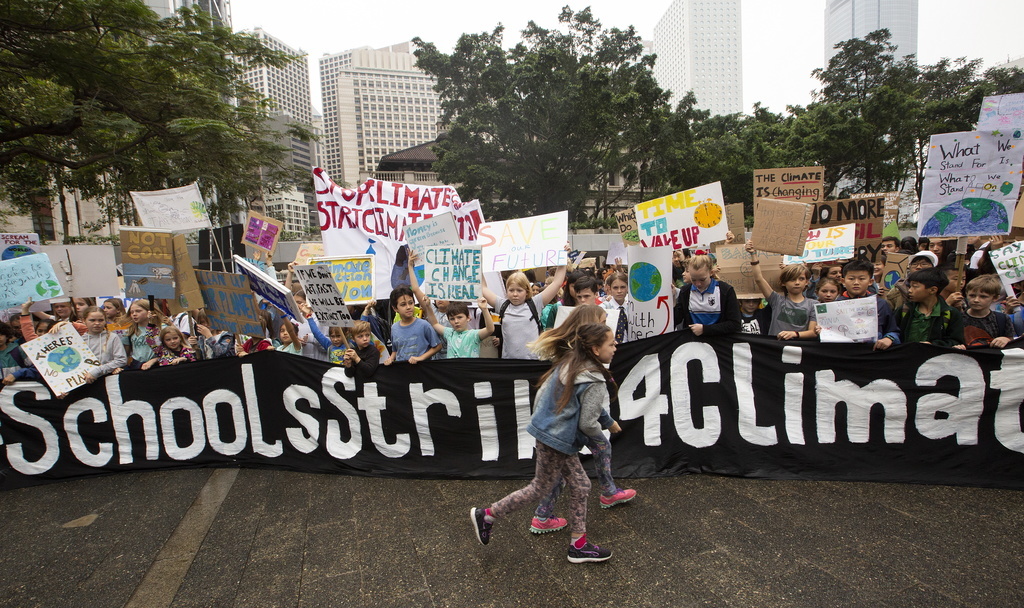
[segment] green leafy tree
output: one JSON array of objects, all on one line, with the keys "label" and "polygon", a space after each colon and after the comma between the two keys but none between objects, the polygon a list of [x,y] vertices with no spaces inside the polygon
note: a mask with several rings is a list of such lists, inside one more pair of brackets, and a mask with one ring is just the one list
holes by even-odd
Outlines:
[{"label": "green leafy tree", "polygon": [[888,30],[877,30],[860,39],[851,39],[836,45],[840,50],[830,61],[827,68],[815,70],[813,74],[823,85],[814,95],[815,101],[805,108],[797,108],[789,145],[804,162],[826,166],[825,183],[826,195],[836,195],[839,183],[848,184],[847,193],[900,190],[913,169],[915,126],[921,104],[915,96],[919,70],[912,56],[896,61]]},{"label": "green leafy tree", "polygon": [[111,218],[130,224],[133,216],[126,192],[179,186],[198,180],[216,219],[223,220],[240,202],[254,199],[264,188],[277,189],[296,182],[294,170],[283,162],[283,148],[274,142],[267,126],[268,108],[240,79],[247,65],[282,66],[294,58],[266,48],[256,39],[215,24],[204,11],[183,8],[176,16],[162,21],[139,0],[61,0],[57,2],[10,0],[0,8],[0,192],[21,211],[57,196],[63,199],[65,187],[73,187],[86,197],[98,198]]},{"label": "green leafy tree", "polygon": [[[503,27],[497,26],[492,33],[463,34],[450,55],[439,52],[434,44],[416,39],[418,66],[437,80],[447,137],[434,148],[439,158],[434,166],[443,182],[461,184],[460,195],[490,203],[489,210],[494,217],[513,217],[569,209],[572,220],[583,220],[585,201],[597,200],[598,210],[605,212],[636,185],[644,183],[644,175],[663,141],[650,137],[667,118],[667,93],[658,87],[652,75],[653,56],[642,56],[642,44],[634,30],[604,29],[588,9],[575,13],[566,6],[558,18],[567,31],[543,29],[531,21],[522,33],[523,41],[510,50],[502,49]],[[611,177],[623,174],[626,183],[607,188]]]}]

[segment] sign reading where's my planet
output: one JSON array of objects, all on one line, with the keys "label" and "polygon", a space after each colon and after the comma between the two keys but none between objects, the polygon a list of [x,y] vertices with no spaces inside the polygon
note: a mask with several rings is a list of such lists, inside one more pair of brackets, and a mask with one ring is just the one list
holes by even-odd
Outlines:
[{"label": "sign reading where's my planet", "polygon": [[639,239],[643,247],[670,247],[674,250],[701,245],[709,245],[714,242],[724,240],[729,229],[725,220],[725,207],[720,181],[637,204],[635,208]]},{"label": "sign reading where's my planet", "polygon": [[0,309],[18,307],[29,299],[37,300],[54,298],[64,294],[49,258],[45,253],[38,253],[0,261]]},{"label": "sign reading where's my planet", "polygon": [[918,232],[921,236],[947,238],[966,236],[1008,234],[1020,187],[1022,159],[1024,155],[1024,136],[1019,129],[1002,132],[997,130],[938,134],[931,136],[927,169],[922,187]]},{"label": "sign reading where's my planet", "polygon": [[38,234],[32,233],[25,233],[21,234],[13,233],[0,233],[0,260],[8,260],[13,258],[40,252],[40,240]]}]

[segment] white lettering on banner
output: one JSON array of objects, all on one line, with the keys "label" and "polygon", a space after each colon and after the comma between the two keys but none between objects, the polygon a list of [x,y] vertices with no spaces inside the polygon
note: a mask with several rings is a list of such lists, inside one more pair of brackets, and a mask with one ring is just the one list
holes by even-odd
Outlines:
[{"label": "white lettering on banner", "polygon": [[916,404],[916,428],[922,435],[931,439],[941,439],[955,434],[958,445],[976,445],[978,441],[978,429],[984,405],[984,375],[979,365],[967,355],[947,354],[930,359],[919,367],[916,379],[918,385],[924,387],[934,387],[940,379],[948,377],[956,380],[961,390],[955,395],[937,393],[922,395]]},{"label": "white lettering on banner", "polygon": [[[229,389],[215,389],[202,396],[170,396],[157,407],[142,399],[124,399],[120,375],[103,379],[107,404],[91,396],[67,403],[64,411],[45,417],[14,403],[18,394],[25,404],[50,400],[50,393],[39,383],[20,382],[0,390],[0,408],[5,426],[16,426],[20,442],[0,441],[4,457],[12,470],[24,475],[41,475],[51,470],[62,457],[95,469],[161,460],[161,453],[180,463],[212,451],[231,458],[247,449],[276,455],[313,452],[322,444],[331,458],[347,460],[366,450],[375,450],[387,458],[436,455],[444,447],[433,443],[433,435],[473,408],[478,419],[482,462],[494,462],[504,455],[524,460],[532,458],[535,441],[526,431],[531,411],[529,379],[517,378],[496,387],[497,381],[474,382],[472,399],[460,402],[455,391],[418,382],[408,384],[409,416],[414,422],[420,450],[412,450],[412,432],[392,434],[393,418],[386,418],[403,395],[379,395],[377,383],[359,384],[337,367],[326,370],[317,385],[289,384],[274,403],[281,403],[295,425],[284,425],[283,437],[269,444],[263,440],[253,363],[239,365],[244,397]],[[910,430],[927,439],[971,446],[992,435],[1005,449],[1024,454],[1021,408],[1024,403],[1024,349],[1008,349],[998,354],[997,368],[967,354],[944,352],[921,362],[908,386],[881,377],[863,385],[840,377],[831,368],[790,373],[771,381],[784,386],[785,437],[789,445],[805,445],[805,434],[821,445],[841,442],[844,434],[852,445],[870,442],[872,413],[883,413],[883,440],[889,444],[904,444]],[[781,444],[776,425],[758,425],[759,394],[752,390],[760,368],[748,343],[735,344],[723,355],[706,342],[686,342],[663,354],[642,355],[618,386],[620,420],[641,420],[645,446],[661,446],[672,433],[689,446],[706,447],[721,442],[727,391],[736,386],[739,437],[747,444],[765,446]],[[500,418],[493,399],[496,392],[514,399],[514,421],[507,411]],[[784,365],[800,365],[803,349],[788,345],[780,353]],[[994,418],[982,416],[987,389],[999,391]],[[517,446],[501,445],[498,436],[509,437],[502,425],[516,425]],[[982,429],[981,423],[990,419],[994,429]],[[845,429],[837,429],[837,421],[845,419]],[[721,377],[731,364],[732,377]],[[445,416],[437,417],[439,403]],[[362,444],[368,434],[373,444]]]}]

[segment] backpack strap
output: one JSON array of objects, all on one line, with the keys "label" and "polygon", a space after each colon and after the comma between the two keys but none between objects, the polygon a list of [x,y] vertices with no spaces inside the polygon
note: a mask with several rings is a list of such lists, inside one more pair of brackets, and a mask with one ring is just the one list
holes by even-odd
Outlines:
[{"label": "backpack strap", "polygon": [[[531,312],[531,320],[535,321],[538,329],[538,335],[543,332],[543,326],[541,322],[540,317],[535,304],[531,298],[527,298],[526,302]],[[506,299],[499,308],[498,315],[499,313],[499,322],[502,322],[506,311],[510,304],[510,300]]]}]

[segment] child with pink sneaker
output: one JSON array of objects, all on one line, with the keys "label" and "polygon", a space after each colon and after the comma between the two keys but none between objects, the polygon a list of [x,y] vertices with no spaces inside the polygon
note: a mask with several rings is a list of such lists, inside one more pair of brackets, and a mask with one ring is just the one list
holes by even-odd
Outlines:
[{"label": "child with pink sneaker", "polygon": [[[570,350],[580,327],[590,323],[606,324],[607,310],[597,305],[586,304],[577,306],[560,326],[544,332],[537,340],[527,346],[543,360],[550,360],[556,366]],[[622,489],[617,486],[611,473],[612,446],[604,434],[595,436],[585,436],[586,445],[593,455],[601,492],[599,501],[602,508],[607,508],[630,501],[636,496],[636,490]],[[565,528],[568,524],[566,519],[553,516],[554,507],[563,486],[561,481],[538,505],[531,523],[530,532],[537,534],[552,532]],[[615,422],[607,411],[602,411],[599,421],[602,429],[610,429]]]},{"label": "child with pink sneaker", "polygon": [[[488,544],[494,521],[537,500],[550,492],[564,479],[570,494],[570,519],[572,539],[567,556],[571,563],[601,562],[610,559],[611,551],[588,542],[586,534],[587,499],[591,484],[577,454],[584,444],[582,436],[596,436],[601,434],[599,418],[609,401],[608,385],[613,382],[611,374],[604,366],[612,360],[616,348],[613,331],[604,324],[591,323],[580,327],[572,343],[572,350],[543,376],[535,401],[534,413],[527,430],[536,440],[536,473],[530,484],[492,504],[489,508],[471,508],[470,516],[476,538],[482,544]],[[613,423],[611,431],[619,432],[618,423]]]}]

